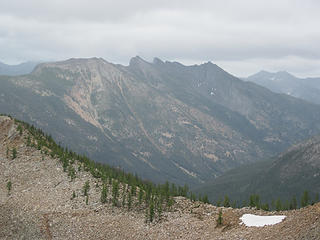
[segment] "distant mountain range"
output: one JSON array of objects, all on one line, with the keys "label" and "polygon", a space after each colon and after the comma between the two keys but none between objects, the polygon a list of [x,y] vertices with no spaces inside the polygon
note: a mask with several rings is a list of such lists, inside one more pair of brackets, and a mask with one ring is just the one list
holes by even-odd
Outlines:
[{"label": "distant mountain range", "polygon": [[286,200],[290,201],[293,196],[299,201],[301,196],[305,191],[309,191],[310,200],[315,198],[316,194],[320,194],[320,136],[317,136],[292,147],[290,149],[271,160],[256,163],[241,167],[227,172],[223,175],[212,181],[207,183],[200,188],[196,189],[196,193],[204,193],[208,194],[210,200],[215,202],[219,200],[219,197],[227,195],[232,199],[241,202],[248,199],[249,194],[258,194],[263,201],[268,201],[275,200],[279,198],[284,201]]},{"label": "distant mountain range", "polygon": [[0,63],[0,75],[4,75],[15,76],[20,75],[27,74],[31,73],[34,68],[40,62],[26,62],[16,65],[8,65],[1,62]]},{"label": "distant mountain range", "polygon": [[279,93],[283,93],[289,95],[306,100],[312,103],[320,104],[320,78],[298,78],[288,72],[282,71],[274,73],[269,72],[265,71],[261,71],[243,80],[254,82],[269,89],[274,92]]},{"label": "distant mountain range", "polygon": [[151,63],[137,57],[133,57],[128,67],[110,63],[101,58],[81,59],[71,59],[66,61],[40,64],[29,74],[21,76],[0,76],[0,112],[8,114],[33,124],[51,134],[57,142],[70,147],[80,153],[86,153],[94,160],[108,163],[134,173],[138,173],[141,177],[155,181],[163,181],[168,180],[182,185],[186,183],[194,186],[208,182],[227,171],[244,164],[257,162],[271,157],[283,151],[293,144],[320,133],[320,106],[283,94],[277,94],[253,83],[243,81],[231,75],[216,65],[209,62],[201,65],[185,66],[176,62],[164,62],[157,58]]}]

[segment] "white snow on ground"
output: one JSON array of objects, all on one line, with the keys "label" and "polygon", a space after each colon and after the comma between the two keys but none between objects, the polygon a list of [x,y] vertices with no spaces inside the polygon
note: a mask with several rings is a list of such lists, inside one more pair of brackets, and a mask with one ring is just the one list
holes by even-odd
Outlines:
[{"label": "white snow on ground", "polygon": [[262,227],[266,225],[273,225],[279,223],[284,219],[287,217],[283,215],[269,216],[261,216],[250,214],[245,214],[239,219],[243,222],[239,224],[244,224],[249,227],[254,226],[258,227]]}]

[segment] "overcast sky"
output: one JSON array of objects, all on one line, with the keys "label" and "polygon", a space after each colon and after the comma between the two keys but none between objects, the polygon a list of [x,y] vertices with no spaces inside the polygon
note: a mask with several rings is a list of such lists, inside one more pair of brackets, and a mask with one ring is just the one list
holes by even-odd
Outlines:
[{"label": "overcast sky", "polygon": [[146,0],[9,0],[0,2],[0,61],[11,64],[32,60],[61,60],[73,57],[102,57],[108,61],[127,65],[131,57],[138,55],[151,62],[154,56],[164,60],[179,61],[187,65],[209,61],[217,64],[232,74],[242,77],[252,74],[262,69],[270,71],[286,70],[301,77],[310,76],[320,76],[320,0],[270,0],[266,1],[254,0],[225,0],[221,1],[209,0],[163,0],[159,1]]}]

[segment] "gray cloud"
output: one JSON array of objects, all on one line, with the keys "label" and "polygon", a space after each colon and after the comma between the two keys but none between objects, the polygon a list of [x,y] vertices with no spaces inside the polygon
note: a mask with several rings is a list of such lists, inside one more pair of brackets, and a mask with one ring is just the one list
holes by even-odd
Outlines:
[{"label": "gray cloud", "polygon": [[188,64],[198,63],[211,60],[232,73],[239,76],[245,76],[261,69],[272,70],[287,70],[301,76],[320,76],[320,47],[319,43],[320,35],[317,26],[320,21],[320,2],[315,0],[298,1],[292,0],[251,1],[247,0],[243,1],[230,0],[222,1],[191,1],[165,0],[159,1],[145,0],[125,1],[81,0],[55,1],[33,0],[25,1],[11,0],[1,4],[0,11],[0,43],[1,61],[13,63],[29,60],[60,60],[72,57],[85,57],[98,56],[110,61],[127,64],[131,56],[139,55],[149,60],[156,56],[168,60],[176,60]]}]

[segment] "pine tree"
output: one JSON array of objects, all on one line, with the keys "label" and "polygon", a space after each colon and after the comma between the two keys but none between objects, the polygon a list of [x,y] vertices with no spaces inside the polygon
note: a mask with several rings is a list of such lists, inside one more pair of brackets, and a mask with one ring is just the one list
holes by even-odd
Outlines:
[{"label": "pine tree", "polygon": [[9,196],[12,188],[12,182],[10,180],[8,181],[6,187],[7,185],[8,194]]},{"label": "pine tree", "polygon": [[21,125],[19,124],[17,128],[18,132],[19,130],[19,135],[21,136],[23,132],[23,129]]},{"label": "pine tree", "polygon": [[142,189],[140,187],[139,191],[138,200],[138,204],[141,205],[144,193]]},{"label": "pine tree", "polygon": [[306,207],[309,203],[309,196],[308,191],[304,191],[304,193],[301,199],[301,207]]},{"label": "pine tree", "polygon": [[217,207],[220,207],[222,202],[221,198],[219,196],[219,198],[216,204]]},{"label": "pine tree", "polygon": [[149,221],[152,222],[154,218],[154,202],[152,201],[150,201],[149,208]]},{"label": "pine tree", "polygon": [[112,201],[114,206],[117,206],[118,202],[119,188],[119,183],[118,181],[114,179],[112,182]]},{"label": "pine tree", "polygon": [[205,203],[209,204],[209,200],[207,195],[204,195],[203,199],[202,197],[202,202]]},{"label": "pine tree", "polygon": [[76,195],[75,191],[73,191],[71,200],[73,200],[76,196]]},{"label": "pine tree", "polygon": [[297,201],[295,196],[293,196],[290,203],[289,208],[290,210],[297,209]]},{"label": "pine tree", "polygon": [[221,226],[223,221],[222,216],[222,211],[220,208],[217,221],[217,225],[220,226]]},{"label": "pine tree", "polygon": [[126,187],[125,185],[122,193],[122,205],[124,208],[126,201],[125,203],[126,197]]},{"label": "pine tree", "polygon": [[17,151],[15,147],[14,147],[12,151],[12,159],[15,159],[17,156]]},{"label": "pine tree", "polygon": [[88,196],[88,193],[90,189],[90,185],[88,180],[87,180],[84,185],[83,188],[83,192],[84,196]]},{"label": "pine tree", "polygon": [[282,204],[280,199],[277,199],[276,204],[276,211],[281,211],[282,209]]},{"label": "pine tree", "polygon": [[230,203],[229,198],[226,194],[224,199],[223,206],[226,207],[230,207]]},{"label": "pine tree", "polygon": [[128,203],[127,201],[128,209],[129,211],[131,209],[132,201],[132,192],[129,192],[128,197],[128,201],[127,199]]},{"label": "pine tree", "polygon": [[107,188],[105,184],[103,184],[101,193],[101,197],[100,198],[102,204],[103,202],[103,204],[107,202]]}]

